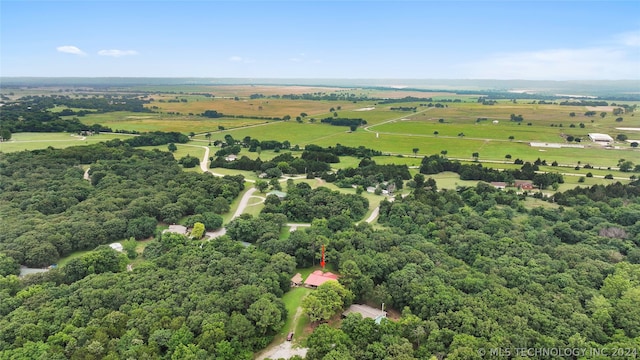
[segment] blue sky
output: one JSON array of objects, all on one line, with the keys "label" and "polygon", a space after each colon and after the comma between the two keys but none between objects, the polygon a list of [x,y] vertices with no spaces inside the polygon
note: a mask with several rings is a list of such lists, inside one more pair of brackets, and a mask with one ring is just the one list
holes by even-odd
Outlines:
[{"label": "blue sky", "polygon": [[263,78],[512,79],[551,80],[640,79],[640,1],[352,1],[150,1],[33,1],[1,0],[0,5],[0,76],[95,77],[219,77]]}]

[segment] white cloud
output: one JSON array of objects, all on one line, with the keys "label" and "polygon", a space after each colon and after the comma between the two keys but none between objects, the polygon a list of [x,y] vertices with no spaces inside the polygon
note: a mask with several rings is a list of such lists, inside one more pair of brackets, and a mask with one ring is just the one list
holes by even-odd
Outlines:
[{"label": "white cloud", "polygon": [[585,48],[572,48],[544,49],[532,51],[493,54],[479,60],[460,65],[460,71],[470,78],[503,79],[560,80],[600,80],[637,79],[640,73],[640,59],[636,47],[640,45],[640,34],[631,32],[614,36],[609,43],[604,45]]},{"label": "white cloud", "polygon": [[105,56],[118,57],[127,56],[138,55],[138,52],[134,50],[126,50],[111,49],[107,50],[100,50],[97,55]]},{"label": "white cloud", "polygon": [[60,46],[55,49],[59,52],[77,55],[84,56],[88,55],[87,54],[76,46],[66,45],[64,46]]},{"label": "white cloud", "polygon": [[616,36],[615,38],[620,45],[631,47],[640,47],[640,30],[636,31],[635,31],[623,33]]},{"label": "white cloud", "polygon": [[228,58],[229,61],[239,63],[254,63],[255,61],[255,60],[248,58],[244,58],[240,56],[232,56]]}]

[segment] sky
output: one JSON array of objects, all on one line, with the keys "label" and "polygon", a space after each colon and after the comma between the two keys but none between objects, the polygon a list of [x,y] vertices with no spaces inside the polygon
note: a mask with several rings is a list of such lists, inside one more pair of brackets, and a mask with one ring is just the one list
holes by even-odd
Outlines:
[{"label": "sky", "polygon": [[63,77],[172,77],[241,78],[413,79],[631,80],[640,80],[640,1],[586,1],[572,0],[540,1],[357,1],[267,1],[154,1],[150,0],[110,1],[1,0],[0,5],[0,76]]}]

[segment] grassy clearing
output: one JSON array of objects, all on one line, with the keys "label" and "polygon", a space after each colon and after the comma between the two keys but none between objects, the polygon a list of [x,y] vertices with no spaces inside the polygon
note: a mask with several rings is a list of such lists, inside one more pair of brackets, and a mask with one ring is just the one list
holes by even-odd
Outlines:
[{"label": "grassy clearing", "polygon": [[10,141],[4,142],[0,142],[0,151],[5,153],[28,150],[44,149],[48,147],[59,148],[64,148],[74,146],[88,145],[110,140],[115,138],[122,137],[115,134],[101,134],[83,137],[68,133],[14,133]]},{"label": "grassy clearing", "polygon": [[60,259],[59,260],[57,265],[60,267],[67,265],[71,260],[81,257],[91,252],[93,250],[86,250],[84,251],[77,251],[72,253],[67,256]]},{"label": "grassy clearing", "polygon": [[[174,159],[178,160],[188,155],[196,157],[202,159],[205,153],[205,149],[197,145],[185,144],[176,144],[177,150],[173,153]],[[168,145],[161,145],[159,146],[150,146],[138,147],[141,149],[148,150],[152,150],[157,149],[161,151],[168,152]],[[201,171],[199,167],[196,167],[198,171]]]},{"label": "grassy clearing", "polygon": [[[286,337],[288,333],[292,331],[297,335],[302,333],[299,329],[300,325],[305,322],[305,318],[308,322],[308,318],[304,315],[300,314],[296,323],[293,322],[298,309],[301,305],[302,301],[306,295],[307,295],[313,290],[303,287],[297,287],[292,289],[283,295],[282,300],[284,303],[287,310],[287,318],[282,329],[278,334],[277,337],[283,337],[280,339],[275,339],[276,342],[281,341]],[[299,336],[294,336],[295,340],[300,341]]]},{"label": "grassy clearing", "polygon": [[[216,174],[227,175],[243,175],[245,179],[250,180],[255,180],[253,181],[259,180],[259,178],[254,172],[250,171],[235,170],[231,169],[219,168],[211,168],[210,171],[216,173]],[[249,185],[247,186],[253,187],[253,183],[249,183]]]}]

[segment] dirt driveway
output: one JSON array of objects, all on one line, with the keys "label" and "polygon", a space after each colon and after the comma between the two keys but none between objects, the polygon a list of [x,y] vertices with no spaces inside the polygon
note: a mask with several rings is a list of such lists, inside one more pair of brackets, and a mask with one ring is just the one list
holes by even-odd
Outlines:
[{"label": "dirt driveway", "polygon": [[306,355],[308,348],[292,348],[292,341],[285,341],[285,342],[268,350],[256,358],[256,360],[263,360],[267,358],[275,360],[281,358],[288,359],[296,355],[298,355],[304,358]]}]

